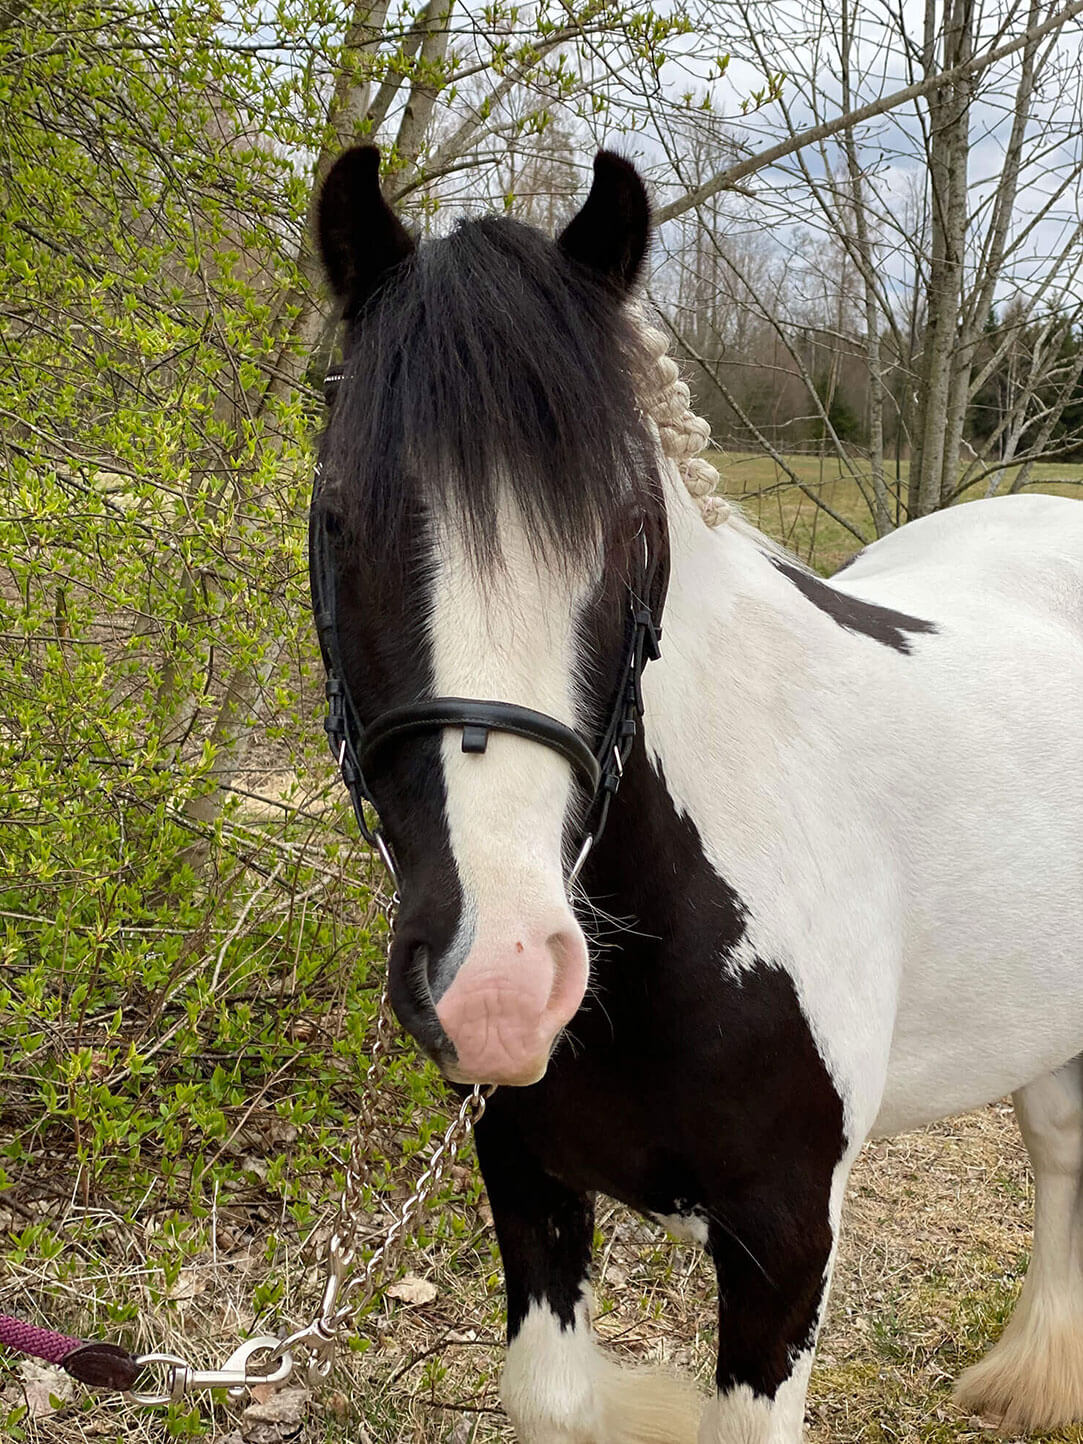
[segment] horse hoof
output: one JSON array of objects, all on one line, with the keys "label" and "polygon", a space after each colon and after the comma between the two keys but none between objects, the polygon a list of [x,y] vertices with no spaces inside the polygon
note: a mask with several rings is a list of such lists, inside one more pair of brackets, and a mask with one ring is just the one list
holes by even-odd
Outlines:
[{"label": "horse hoof", "polygon": [[1021,1320],[1010,1324],[999,1342],[985,1357],[962,1374],[954,1387],[955,1403],[981,1421],[982,1427],[1007,1435],[1042,1433],[1083,1420],[1083,1322],[1072,1320]]}]

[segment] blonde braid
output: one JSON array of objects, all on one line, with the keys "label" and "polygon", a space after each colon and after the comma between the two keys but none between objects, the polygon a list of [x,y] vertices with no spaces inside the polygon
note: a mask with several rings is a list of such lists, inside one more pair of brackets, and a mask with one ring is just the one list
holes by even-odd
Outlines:
[{"label": "blonde braid", "polygon": [[713,527],[723,524],[731,516],[732,508],[717,492],[720,482],[719,471],[700,454],[710,443],[710,424],[693,412],[689,387],[681,378],[677,364],[669,354],[667,337],[645,319],[640,318],[640,331],[646,347],[655,360],[652,395],[644,398],[644,409],[657,426],[664,454],[673,461],[688,492],[696,500],[706,525]]}]

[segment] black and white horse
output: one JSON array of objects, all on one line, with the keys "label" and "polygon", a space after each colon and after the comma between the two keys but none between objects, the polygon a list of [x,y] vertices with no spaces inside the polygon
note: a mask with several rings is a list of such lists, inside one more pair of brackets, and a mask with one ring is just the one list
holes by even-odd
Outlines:
[{"label": "black and white horse", "polygon": [[[1036,1179],[1036,1245],[1021,1299],[1003,1340],[960,1384],[965,1406],[1025,1429],[1083,1417],[1083,669],[1083,507],[1065,498],[1017,497],[965,505],[912,524],[870,547],[826,584],[737,518],[708,529],[663,447],[650,405],[652,360],[628,297],[648,247],[645,190],[630,164],[602,151],[588,201],[556,242],[508,219],[480,219],[418,249],[380,196],[377,152],[358,148],[339,159],[320,197],[319,245],[346,320],[345,371],[324,438],[315,515],[358,757],[402,882],[390,981],[398,1016],[453,1081],[500,1083],[476,1135],[506,1272],[510,1348],[501,1393],[522,1440],[538,1444],[794,1444],[801,1436],[806,1387],[832,1269],[847,1173],[864,1139],[912,1128],[1013,1091]],[[592,1196],[599,1190],[686,1233],[709,1249],[719,1278],[717,1393],[708,1403],[665,1375],[619,1370],[591,1339]],[[569,880],[601,808],[588,755],[617,717],[623,772],[604,834]],[[663,654],[639,672],[652,640],[664,604]],[[632,742],[628,696],[642,686],[643,720]]]}]

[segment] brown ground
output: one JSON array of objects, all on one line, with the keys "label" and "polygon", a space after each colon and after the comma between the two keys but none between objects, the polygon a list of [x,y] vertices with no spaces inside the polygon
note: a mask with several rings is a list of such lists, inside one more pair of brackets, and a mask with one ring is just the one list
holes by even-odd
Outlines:
[{"label": "brown ground", "polygon": [[[853,1174],[836,1282],[811,1388],[808,1420],[810,1444],[868,1441],[958,1441],[991,1437],[980,1421],[963,1417],[950,1402],[950,1382],[1000,1329],[1018,1287],[1030,1242],[1031,1186],[1026,1157],[1008,1104],[1001,1104],[914,1134],[867,1146]],[[332,1385],[308,1400],[300,1420],[263,1425],[222,1408],[203,1418],[204,1437],[240,1444],[277,1444],[277,1440],[351,1440],[355,1444],[490,1444],[513,1437],[499,1411],[496,1390],[502,1329],[500,1275],[484,1205],[462,1199],[454,1217],[410,1253],[406,1267],[438,1290],[429,1304],[386,1301],[368,1321],[369,1347],[346,1358]],[[624,1362],[653,1361],[695,1370],[704,1386],[710,1377],[714,1282],[700,1252],[676,1244],[614,1205],[600,1211],[598,1331]],[[197,1358],[209,1359],[228,1351],[257,1272],[231,1264],[199,1271],[187,1302],[143,1321],[145,1331]],[[28,1438],[62,1444],[83,1440],[156,1440],[168,1437],[163,1416],[105,1404],[57,1415],[30,1427]],[[186,1437],[200,1425],[191,1418],[175,1421],[172,1437]],[[294,1274],[295,1314],[301,1320],[300,1275]],[[132,1295],[132,1278],[117,1280],[117,1296]],[[1081,1444],[1083,1429],[1053,1436]]]}]

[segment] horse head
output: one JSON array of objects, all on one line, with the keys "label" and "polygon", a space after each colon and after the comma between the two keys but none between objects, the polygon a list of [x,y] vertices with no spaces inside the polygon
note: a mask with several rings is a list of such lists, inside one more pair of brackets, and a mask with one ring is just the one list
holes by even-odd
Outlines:
[{"label": "horse head", "polygon": [[657,435],[639,405],[651,359],[626,304],[647,250],[650,208],[633,166],[607,151],[597,154],[590,196],[556,241],[507,218],[465,222],[445,238],[416,245],[380,192],[378,152],[368,146],[346,152],[331,170],[320,196],[317,237],[345,322],[344,364],[322,445],[315,519],[325,538],[338,662],[357,726],[360,767],[398,873],[401,904],[390,961],[391,999],[402,1022],[454,1081],[530,1084],[544,1075],[553,1046],[582,1003],[589,977],[588,946],[570,899],[572,873],[596,837],[634,732],[639,669],[652,650],[665,585],[667,536]]}]

